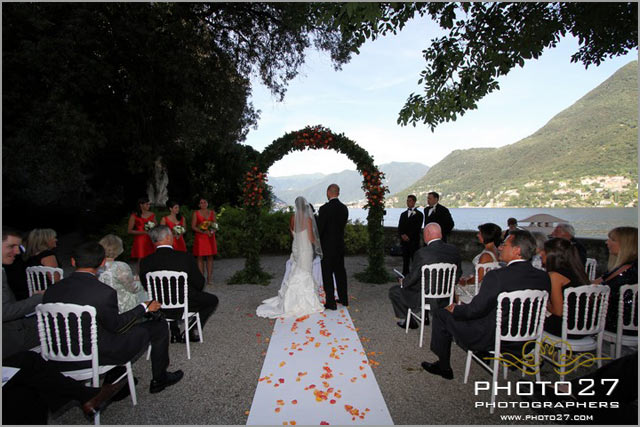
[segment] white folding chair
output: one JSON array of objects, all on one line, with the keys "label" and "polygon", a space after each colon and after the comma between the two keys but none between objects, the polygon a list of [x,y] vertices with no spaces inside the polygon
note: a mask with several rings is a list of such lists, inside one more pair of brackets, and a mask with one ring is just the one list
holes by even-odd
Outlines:
[{"label": "white folding chair", "polygon": [[[610,354],[617,359],[621,357],[622,350],[622,346],[634,347],[638,348],[638,338],[637,334],[638,328],[638,315],[637,308],[638,284],[620,286],[619,293],[618,310],[617,321],[617,327],[615,333],[604,330],[603,339],[610,343]],[[629,295],[631,292],[632,303],[628,318],[625,320],[624,312],[625,306],[624,301]],[[632,330],[636,331],[636,335],[624,335],[624,330]]]},{"label": "white folding chair", "polygon": [[[523,291],[502,292],[497,298],[496,318],[495,341],[494,349],[491,353],[493,360],[493,368],[470,350],[467,351],[464,381],[466,385],[469,376],[472,358],[492,374],[490,414],[494,412],[494,407],[500,360],[503,359],[504,377],[506,381],[509,364],[515,366],[515,362],[505,361],[504,354],[501,350],[502,341],[513,342],[539,341],[542,335],[548,296],[547,291],[533,290],[521,290]],[[525,363],[531,360],[531,352],[523,356],[523,375],[528,367],[539,367],[540,363],[540,346],[537,342],[532,346],[533,358],[533,363],[529,365]],[[540,372],[539,368],[536,371],[536,379],[540,382]],[[506,322],[503,326],[503,318],[506,314]]]},{"label": "white folding chair", "polygon": [[55,282],[55,273],[59,273],[59,278],[63,279],[63,269],[59,268],[43,266],[32,266],[26,268],[28,291],[30,297],[37,291],[43,291],[47,289],[47,287]]},{"label": "white folding chair", "polygon": [[[543,357],[560,369],[555,371],[560,374],[560,381],[564,380],[566,369],[575,360],[568,360],[567,354],[569,350],[569,355],[596,350],[596,359],[598,367],[601,367],[602,347],[603,336],[610,289],[608,286],[598,285],[585,285],[564,289],[564,294],[561,337],[544,332],[543,339],[546,344],[551,344],[556,348],[560,348],[557,359],[544,353]],[[574,335],[583,335],[583,338],[567,338],[569,334]],[[573,306],[571,320],[569,313],[569,303]]]},{"label": "white folding chair", "polygon": [[[93,306],[61,303],[37,304],[36,310],[42,357],[46,360],[62,362],[76,362],[91,361],[91,368],[63,371],[61,373],[76,380],[83,381],[90,381],[92,387],[100,387],[99,376],[119,365],[99,365],[97,333],[96,310]],[[125,364],[126,372],[114,382],[120,381],[126,374],[133,405],[137,404],[135,385],[130,361]],[[100,424],[100,414],[96,413],[94,421],[96,425]],[[85,341],[89,333],[89,342]]]},{"label": "white folding chair", "polygon": [[[196,325],[201,343],[203,342],[203,337],[200,317],[198,312],[189,312],[188,307],[188,277],[187,273],[173,271],[161,270],[147,273],[147,292],[151,300],[155,300],[161,303],[161,309],[183,309],[183,314],[181,320],[183,320],[185,325],[185,336],[188,360],[190,358],[190,342],[189,331]],[[147,353],[147,359],[149,359],[151,350],[151,345]],[[166,318],[168,322],[177,320]],[[189,318],[194,318],[193,322],[189,323]]]},{"label": "white folding chair", "polygon": [[[425,316],[427,316],[426,310],[430,310],[430,304],[428,299],[435,298],[449,298],[449,304],[453,303],[453,297],[455,288],[457,267],[455,264],[443,263],[437,263],[435,264],[429,264],[422,266],[421,273],[421,314],[416,314],[409,307],[406,322],[406,333],[408,333],[411,317],[415,317],[420,323],[420,337],[419,346],[422,347]],[[428,284],[425,283],[425,271],[429,276]]]},{"label": "white folding chair", "polygon": [[597,264],[597,260],[593,258],[587,258],[586,260],[585,267],[585,271],[590,281],[592,281],[595,279],[596,275]]},{"label": "white folding chair", "polygon": [[501,265],[497,262],[490,262],[492,263],[475,264],[475,295],[477,295],[480,289],[481,283],[482,283],[479,279],[479,272],[483,270],[483,278],[488,271],[501,268]]}]

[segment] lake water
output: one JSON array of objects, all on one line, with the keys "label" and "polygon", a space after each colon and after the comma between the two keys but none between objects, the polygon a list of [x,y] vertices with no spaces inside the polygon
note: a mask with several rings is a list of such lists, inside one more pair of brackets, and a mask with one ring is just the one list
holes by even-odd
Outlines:
[{"label": "lake water", "polygon": [[[505,229],[508,217],[513,217],[519,220],[540,213],[546,213],[566,220],[574,226],[578,237],[605,238],[610,229],[620,226],[638,226],[638,208],[451,208],[450,210],[455,223],[455,229],[462,230],[477,230],[477,226],[483,223],[492,222]],[[384,220],[384,226],[396,227],[402,212],[407,209],[401,208],[387,208]],[[358,219],[366,223],[367,210],[358,208],[349,208],[349,217],[352,221]]]}]

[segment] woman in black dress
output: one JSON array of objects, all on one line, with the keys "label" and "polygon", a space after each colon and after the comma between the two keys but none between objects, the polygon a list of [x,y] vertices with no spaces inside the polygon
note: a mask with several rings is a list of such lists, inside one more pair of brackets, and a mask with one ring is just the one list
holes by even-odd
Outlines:
[{"label": "woman in black dress", "polygon": [[[617,323],[620,287],[624,285],[638,283],[638,229],[635,227],[618,227],[611,230],[608,234],[608,238],[606,242],[609,252],[608,270],[600,277],[594,280],[593,284],[602,284],[610,287],[609,303],[607,313],[605,325],[605,330],[616,333]],[[625,295],[624,306],[624,316],[628,323],[629,316],[631,316],[632,302],[632,296],[630,291]],[[632,335],[637,335],[637,331],[625,331],[625,334]],[[633,315],[638,316],[636,311]]]},{"label": "woman in black dress", "polygon": [[[560,238],[553,238],[544,242],[544,250],[541,255],[551,280],[551,291],[547,309],[552,314],[545,319],[544,330],[549,333],[561,337],[564,296],[564,290],[569,287],[575,287],[589,284],[589,280],[580,259],[579,253],[575,245],[568,240]],[[576,302],[574,297],[569,300],[568,312],[570,320],[574,317]],[[575,338],[570,335],[567,338]],[[570,322],[569,327],[573,326]]]}]

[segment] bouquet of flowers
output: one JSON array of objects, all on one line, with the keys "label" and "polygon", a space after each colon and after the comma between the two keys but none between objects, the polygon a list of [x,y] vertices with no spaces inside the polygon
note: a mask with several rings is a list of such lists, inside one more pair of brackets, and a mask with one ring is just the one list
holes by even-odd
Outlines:
[{"label": "bouquet of flowers", "polygon": [[173,227],[173,232],[176,237],[179,237],[186,232],[184,227],[180,225],[177,225]]},{"label": "bouquet of flowers", "polygon": [[149,231],[155,227],[156,225],[153,221],[149,221],[145,223],[144,228],[145,231]]},{"label": "bouquet of flowers", "polygon": [[218,226],[217,222],[209,221],[204,221],[200,224],[199,228],[203,231],[208,231],[210,234],[218,230]]}]

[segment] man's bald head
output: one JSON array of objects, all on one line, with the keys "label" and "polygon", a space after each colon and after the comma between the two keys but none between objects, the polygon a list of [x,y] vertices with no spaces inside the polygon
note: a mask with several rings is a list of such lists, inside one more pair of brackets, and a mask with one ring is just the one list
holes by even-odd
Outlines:
[{"label": "man's bald head", "polygon": [[337,184],[333,183],[328,186],[327,191],[327,198],[330,199],[336,197],[338,197],[340,193],[340,188]]},{"label": "man's bald head", "polygon": [[442,230],[440,225],[436,222],[432,222],[427,224],[424,229],[424,238],[425,244],[435,239],[442,239]]}]

